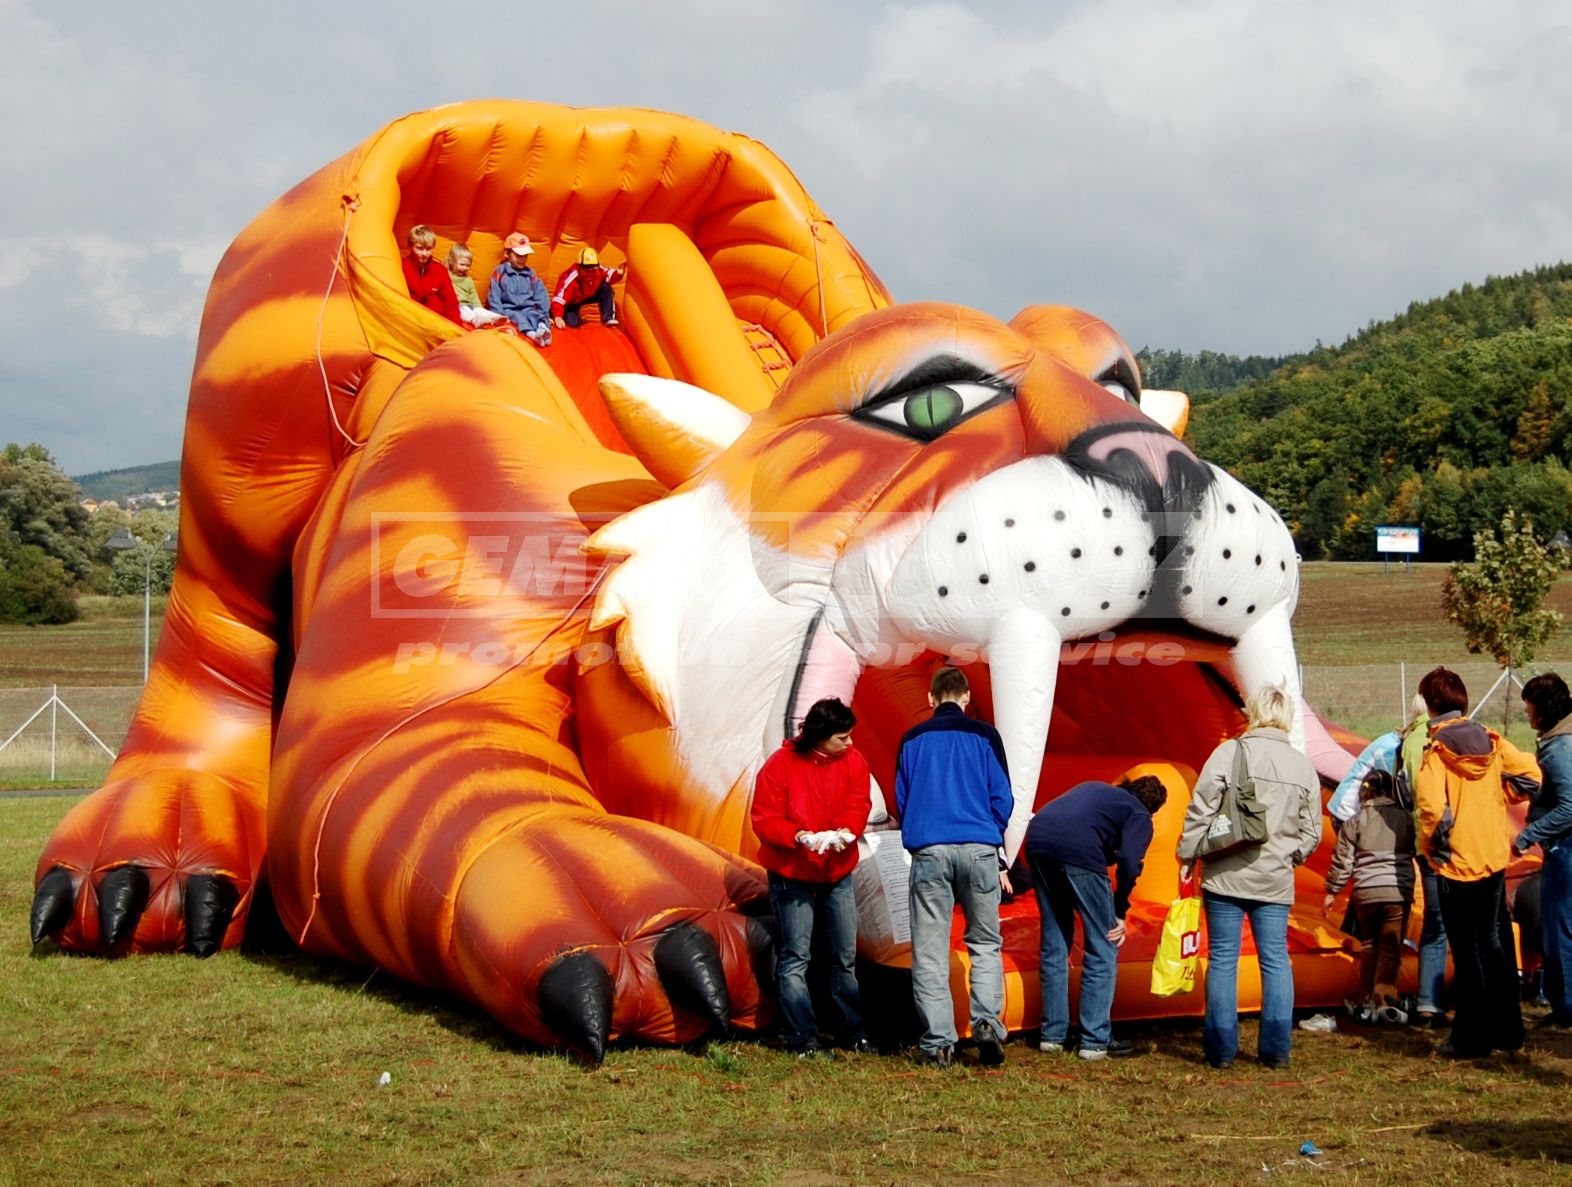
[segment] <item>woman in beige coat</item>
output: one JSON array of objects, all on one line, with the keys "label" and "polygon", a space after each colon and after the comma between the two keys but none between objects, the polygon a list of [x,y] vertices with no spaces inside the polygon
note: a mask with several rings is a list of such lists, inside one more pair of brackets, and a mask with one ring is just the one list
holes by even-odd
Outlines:
[{"label": "woman in beige coat", "polygon": [[1251,697],[1246,706],[1248,728],[1239,738],[1222,743],[1208,759],[1198,777],[1186,815],[1178,851],[1182,876],[1189,877],[1201,843],[1220,809],[1226,776],[1232,771],[1237,748],[1243,745],[1257,797],[1265,809],[1267,833],[1264,843],[1203,860],[1201,882],[1209,945],[1203,1042],[1207,1063],[1216,1068],[1233,1064],[1238,1048],[1238,961],[1243,922],[1248,917],[1257,952],[1262,983],[1262,1005],[1258,1057],[1265,1066],[1285,1067],[1290,1057],[1294,990],[1287,945],[1287,920],[1294,897],[1294,870],[1318,847],[1323,831],[1318,777],[1308,758],[1288,741],[1296,705],[1293,698],[1279,686],[1268,686]]}]

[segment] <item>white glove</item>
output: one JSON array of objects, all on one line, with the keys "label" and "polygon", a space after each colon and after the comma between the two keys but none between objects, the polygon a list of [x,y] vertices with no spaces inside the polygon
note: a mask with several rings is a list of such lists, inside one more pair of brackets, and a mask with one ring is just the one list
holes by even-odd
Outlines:
[{"label": "white glove", "polygon": [[849,829],[841,828],[836,833],[837,840],[836,847],[837,851],[844,850],[846,847],[854,844],[856,840],[855,836]]}]

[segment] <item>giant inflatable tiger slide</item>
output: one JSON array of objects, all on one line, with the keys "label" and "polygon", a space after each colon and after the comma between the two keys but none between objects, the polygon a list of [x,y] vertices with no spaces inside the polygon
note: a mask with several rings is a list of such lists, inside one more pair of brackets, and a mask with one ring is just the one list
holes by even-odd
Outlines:
[{"label": "giant inflatable tiger slide", "polygon": [[[1135,358],[1109,325],[1063,305],[1027,307],[1007,323],[953,304],[898,304],[784,165],[756,141],[660,113],[477,101],[399,119],[280,198],[237,237],[217,269],[203,315],[184,441],[178,566],[162,640],[131,730],[105,784],[66,815],[39,860],[31,929],[74,953],[211,952],[240,943],[252,906],[266,897],[304,952],[359,962],[479,1004],[520,1036],[600,1057],[611,1040],[672,1043],[769,1022],[771,935],[748,813],[753,774],[815,699],[835,694],[854,702],[858,743],[887,790],[899,735],[924,714],[928,673],[947,659],[973,674],[974,707],[1003,733],[1017,809],[1006,842],[1013,857],[1034,806],[1083,778],[1154,772],[1171,788],[1131,915],[1115,1014],[1200,1013],[1199,995],[1158,1000],[1147,992],[1148,963],[1176,880],[1173,847],[1188,788],[1208,751],[1242,726],[1242,698],[1270,681],[1299,689],[1290,623],[1299,579],[1291,534],[1270,505],[1184,446],[1184,397],[1142,391]],[[541,349],[508,332],[465,332],[407,298],[399,248],[414,223],[472,247],[482,282],[512,231],[526,232],[549,285],[586,244],[626,270],[620,328],[588,323]],[[880,804],[858,873],[864,956],[896,969],[905,961],[900,836]],[[1356,982],[1355,964],[1320,918],[1321,875],[1304,868],[1291,933],[1301,1005],[1339,1001]],[[1020,899],[1006,911],[1008,1021],[1027,1026],[1037,1015],[1035,906]],[[1334,777],[1349,761],[1308,711],[1299,737]],[[953,983],[964,1016],[966,957],[956,952]]]}]

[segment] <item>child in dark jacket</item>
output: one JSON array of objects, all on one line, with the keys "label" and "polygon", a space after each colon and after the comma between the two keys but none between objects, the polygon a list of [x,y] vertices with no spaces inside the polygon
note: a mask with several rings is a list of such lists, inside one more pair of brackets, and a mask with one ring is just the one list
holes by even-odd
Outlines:
[{"label": "child in dark jacket", "polygon": [[1363,943],[1362,980],[1363,999],[1355,1013],[1362,1021],[1408,1021],[1397,1004],[1396,984],[1401,965],[1403,943],[1414,894],[1415,823],[1412,811],[1396,802],[1392,774],[1378,769],[1368,772],[1360,783],[1359,811],[1342,825],[1327,880],[1324,908],[1329,914],[1336,895],[1352,880],[1352,900]]}]

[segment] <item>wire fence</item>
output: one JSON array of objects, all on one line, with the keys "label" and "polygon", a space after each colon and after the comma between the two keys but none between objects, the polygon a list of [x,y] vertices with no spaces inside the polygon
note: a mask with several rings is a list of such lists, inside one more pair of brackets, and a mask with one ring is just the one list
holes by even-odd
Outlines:
[{"label": "wire fence", "polygon": [[[1382,664],[1301,668],[1301,681],[1306,699],[1325,719],[1371,737],[1406,723],[1410,702],[1423,675],[1435,665]],[[1509,685],[1505,672],[1491,661],[1446,664],[1461,677],[1470,695],[1471,716],[1497,729],[1507,722],[1522,728],[1521,684],[1545,668],[1541,665],[1512,671]]]},{"label": "wire fence", "polygon": [[[125,739],[141,687],[52,687],[0,688],[0,784],[91,786],[101,782]],[[1322,716],[1357,733],[1372,737],[1405,721],[1409,702],[1427,666],[1385,664],[1303,668],[1300,673],[1307,700]],[[1514,685],[1508,686],[1496,664],[1485,662],[1450,665],[1463,679],[1471,695],[1475,718],[1495,727],[1503,725],[1510,691],[1510,719],[1519,735],[1524,729],[1518,689],[1538,668],[1513,671]]]},{"label": "wire fence", "polygon": [[40,688],[0,688],[0,781],[9,783],[30,782],[40,785],[86,786],[101,781],[123,742],[142,688],[138,687],[78,687],[52,686]]}]

